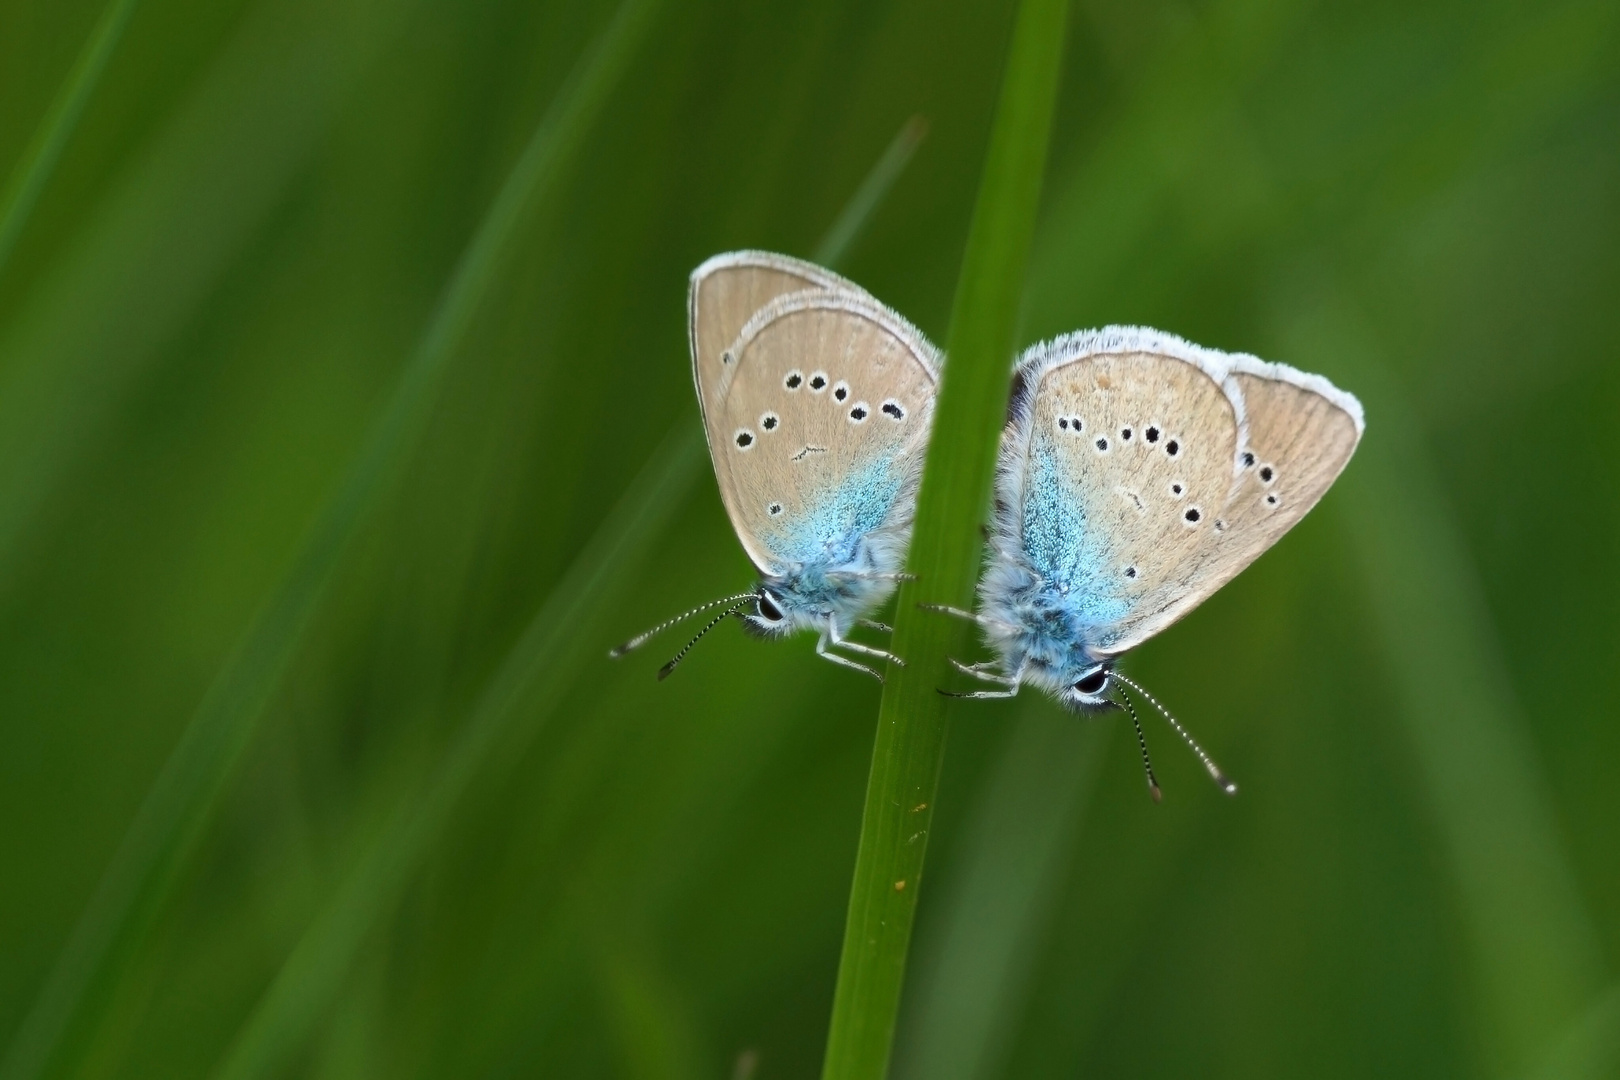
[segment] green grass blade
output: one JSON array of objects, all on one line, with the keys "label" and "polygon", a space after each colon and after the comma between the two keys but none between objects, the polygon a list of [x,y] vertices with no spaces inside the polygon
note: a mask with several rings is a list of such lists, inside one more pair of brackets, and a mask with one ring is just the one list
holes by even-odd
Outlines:
[{"label": "green grass blade", "polygon": [[295,558],[286,577],[215,680],[142,805],[0,1067],[0,1080],[28,1080],[43,1071],[88,989],[102,973],[121,938],[129,935],[138,908],[150,907],[204,821],[288,665],[346,543],[396,467],[410,453],[454,349],[495,274],[500,256],[526,207],[552,193],[560,173],[648,29],[657,0],[629,0],[568,81],[540,123],[459,262],[387,408]]},{"label": "green grass blade", "polygon": [[983,176],[967,244],[947,341],[948,362],[926,466],[909,566],[919,579],[901,588],[893,646],[909,666],[890,670],[881,705],[823,1072],[825,1080],[876,1080],[886,1073],[944,743],[946,709],[936,689],[946,683],[948,651],[967,640],[964,624],[916,610],[918,601],[970,604],[982,541],[978,529],[989,493],[999,430],[1003,420],[1023,285],[1033,237],[1059,73],[1066,15],[1065,0],[1025,0],[1019,8]]},{"label": "green grass blade", "polygon": [[[606,635],[603,618],[616,610],[619,596],[632,577],[628,569],[644,556],[690,488],[702,450],[701,434],[685,420],[678,422],[645,465],[639,479],[566,572],[525,633],[511,649],[451,754],[419,795],[414,793],[395,813],[291,953],[216,1072],[220,1080],[265,1076],[306,1038],[340,988],[368,932],[385,920],[410,878],[440,836],[446,821],[496,746],[532,741]],[[913,154],[923,132],[908,121],[873,168],[817,249],[817,258],[833,265],[863,229]],[[535,703],[525,714],[517,713],[523,702]],[[605,976],[616,986],[621,970]]]},{"label": "green grass blade", "polygon": [[335,997],[369,931],[385,918],[425,853],[431,849],[466,790],[497,747],[516,755],[537,734],[588,657],[598,657],[615,604],[634,578],[627,570],[648,553],[693,484],[702,455],[701,439],[693,428],[683,423],[666,441],[578,557],[512,649],[480,699],[473,714],[432,778],[400,806],[291,954],[214,1075],[223,1080],[270,1075],[300,1045]]},{"label": "green grass blade", "polygon": [[136,0],[111,0],[70,72],[62,89],[15,167],[0,200],[0,271],[2,273],[26,222],[56,166],[132,14]]},{"label": "green grass blade", "polygon": [[905,122],[812,254],[812,260],[826,267],[832,267],[842,262],[874,210],[909,163],[927,133],[927,122],[922,116],[913,116]]},{"label": "green grass blade", "polygon": [[1042,940],[1068,856],[1095,783],[1111,728],[1098,724],[1078,724],[1045,701],[1024,701],[1006,748],[970,812],[959,863],[931,895],[931,915],[919,937],[915,966],[920,990],[904,1009],[895,1072],[903,1080],[976,1080],[1003,1075],[1008,1038],[1019,1022],[1036,964],[1036,944]]}]

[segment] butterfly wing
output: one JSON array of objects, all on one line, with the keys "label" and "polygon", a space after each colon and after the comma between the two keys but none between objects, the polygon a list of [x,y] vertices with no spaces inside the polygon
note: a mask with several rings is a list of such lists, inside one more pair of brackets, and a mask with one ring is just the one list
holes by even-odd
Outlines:
[{"label": "butterfly wing", "polygon": [[1120,654],[1172,624],[1257,558],[1319,501],[1355,450],[1363,425],[1359,403],[1321,378],[1247,357],[1206,350],[1157,331],[1110,328],[1037,346],[1020,363],[1013,419],[1004,438],[1003,477],[1010,488],[1000,542],[1019,544],[1032,567],[1066,599],[1086,629],[1087,644],[1098,658]]},{"label": "butterfly wing", "polygon": [[728,351],[749,319],[774,298],[807,289],[824,289],[866,296],[863,290],[840,276],[808,262],[768,252],[740,251],[713,256],[692,272],[689,288],[689,331],[694,379],[702,412],[707,418],[730,364]]},{"label": "butterfly wing", "polygon": [[814,288],[778,297],[750,318],[728,350],[734,357],[720,374],[706,412],[707,432],[723,502],[748,555],[763,573],[780,576],[810,564],[833,568],[850,562],[857,540],[878,530],[907,530],[940,376],[938,353],[915,328],[864,293]]}]

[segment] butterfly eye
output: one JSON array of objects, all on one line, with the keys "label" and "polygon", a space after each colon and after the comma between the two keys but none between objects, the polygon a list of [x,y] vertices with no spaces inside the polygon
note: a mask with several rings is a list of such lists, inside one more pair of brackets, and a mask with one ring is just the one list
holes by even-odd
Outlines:
[{"label": "butterfly eye", "polygon": [[1074,684],[1074,689],[1080,693],[1089,696],[1093,696],[1101,692],[1107,681],[1107,673],[1099,668],[1085,676]]},{"label": "butterfly eye", "polygon": [[758,609],[760,616],[772,623],[780,622],[784,617],[783,613],[768,592],[761,591],[758,597]]}]

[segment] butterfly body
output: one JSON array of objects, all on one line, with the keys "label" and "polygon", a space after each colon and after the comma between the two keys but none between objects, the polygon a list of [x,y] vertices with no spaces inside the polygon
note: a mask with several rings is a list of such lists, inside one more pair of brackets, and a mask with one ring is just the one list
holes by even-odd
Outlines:
[{"label": "butterfly body", "polygon": [[1019,360],[998,462],[995,517],[976,619],[998,657],[997,672],[963,668],[1003,690],[978,696],[1008,696],[1031,684],[1079,711],[1105,707],[1117,657],[1183,616],[1272,544],[1321,497],[1353,452],[1363,426],[1360,404],[1322,378],[1250,357],[1201,348],[1168,334],[1136,327],[1113,327],[1059,338],[1028,350]]},{"label": "butterfly body", "polygon": [[981,609],[987,642],[999,656],[1002,669],[1010,675],[1016,674],[1019,681],[1059,697],[1066,696],[1072,687],[1100,664],[1087,645],[1088,633],[1095,624],[1083,601],[1059,580],[1045,577],[1026,560],[1015,557],[994,560],[982,585]]}]

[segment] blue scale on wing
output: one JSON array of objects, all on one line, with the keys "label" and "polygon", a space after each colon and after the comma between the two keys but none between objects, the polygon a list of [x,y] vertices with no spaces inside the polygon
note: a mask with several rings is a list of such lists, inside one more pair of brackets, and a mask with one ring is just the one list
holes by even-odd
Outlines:
[{"label": "blue scale on wing", "polygon": [[899,466],[892,460],[875,460],[835,478],[838,482],[809,500],[806,511],[792,519],[770,527],[764,538],[770,549],[785,562],[811,570],[863,569],[861,539],[884,524],[900,495],[903,479]]},{"label": "blue scale on wing", "polygon": [[1130,611],[1131,599],[1122,595],[1113,570],[1114,554],[1098,527],[1103,521],[1088,512],[1088,495],[1081,478],[1067,473],[1049,439],[1036,437],[1026,475],[1022,537],[1025,556],[1041,580],[1042,606],[1050,605],[1067,613],[1076,639],[1089,644],[1098,641],[1098,630],[1118,623]]}]

